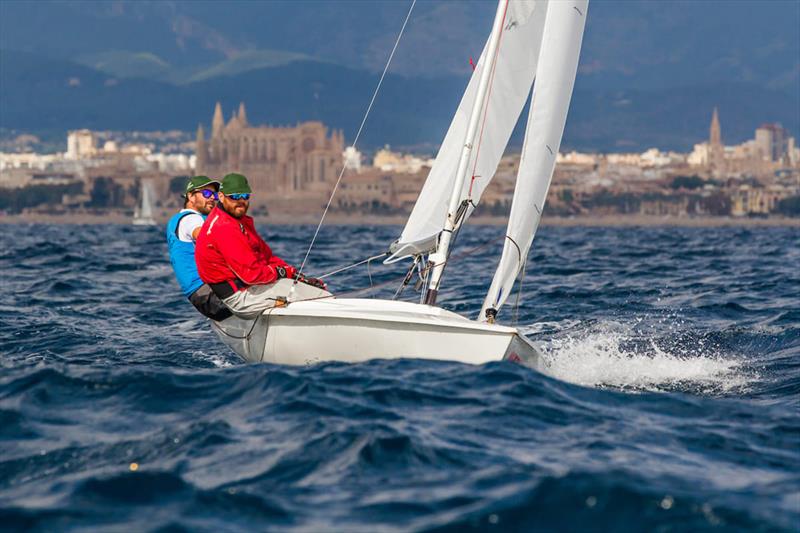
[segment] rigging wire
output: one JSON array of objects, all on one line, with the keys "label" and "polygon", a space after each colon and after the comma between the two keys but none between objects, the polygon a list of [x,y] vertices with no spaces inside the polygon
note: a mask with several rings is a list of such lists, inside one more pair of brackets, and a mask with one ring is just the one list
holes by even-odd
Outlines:
[{"label": "rigging wire", "polygon": [[351,269],[361,265],[367,262],[368,268],[371,261],[385,257],[391,253],[389,252],[384,252],[384,253],[372,256],[352,264],[337,268],[318,277],[320,279],[324,279],[328,277]]},{"label": "rigging wire", "polygon": [[[398,277],[387,281],[374,284],[373,286],[342,293],[337,296],[331,295],[320,296],[301,300],[292,300],[295,301],[312,301],[346,296],[346,297],[369,292],[398,282]],[[452,262],[474,255],[474,254],[506,237],[502,236],[486,240],[481,244],[460,254],[450,257],[440,264],[443,265]],[[428,272],[436,265],[429,263],[420,269],[420,276],[427,278]],[[405,274],[401,280],[401,282],[406,278]]]},{"label": "rigging wire", "polygon": [[[355,148],[382,84],[410,17],[417,0],[413,0],[387,61],[363,118],[355,136],[352,147]],[[343,163],[342,169],[335,184],[320,220],[298,272],[302,273],[323,223],[346,169],[346,164]],[[295,285],[299,281],[295,279]]]}]

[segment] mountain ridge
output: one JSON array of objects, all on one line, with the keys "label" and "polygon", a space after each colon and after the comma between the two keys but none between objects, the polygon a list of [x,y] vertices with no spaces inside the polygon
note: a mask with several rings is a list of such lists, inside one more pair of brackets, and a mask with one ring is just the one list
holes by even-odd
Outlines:
[{"label": "mountain ridge", "polygon": [[[300,60],[277,66],[211,78],[181,85],[139,78],[117,78],[79,64],[17,51],[0,50],[0,100],[3,108],[0,127],[34,132],[83,128],[140,130],[177,129],[192,131],[200,124],[209,125],[215,102],[221,99],[228,113],[244,100],[250,118],[253,123],[290,124],[307,120],[320,120],[330,127],[344,130],[346,138],[351,141],[377,81],[376,73],[318,61]],[[714,106],[720,107],[725,139],[729,144],[752,138],[753,130],[764,121],[782,122],[796,136],[800,123],[798,105],[792,95],[744,82],[710,84],[649,90],[596,90],[579,75],[565,132],[562,148],[590,151],[634,151],[656,146],[663,149],[690,150],[692,144],[707,138],[711,111]],[[468,79],[464,76],[412,77],[388,74],[362,139],[364,149],[387,145],[436,147],[442,140]],[[511,144],[522,142],[519,125]]]},{"label": "mountain ridge", "polygon": [[[258,50],[273,50],[365,70],[381,71],[410,3],[404,2],[367,3],[356,0],[331,2],[267,1],[192,2],[179,0],[94,2],[89,0],[49,2],[44,10],[39,2],[0,1],[0,48],[21,50],[68,59],[115,50],[130,53],[149,52],[179,70],[229,61]],[[698,83],[747,81],[773,89],[800,92],[800,2],[789,0],[724,2],[719,0],[696,2],[632,2],[619,0],[591,1],[579,69],[595,89],[652,89]],[[493,2],[467,1],[418,2],[393,62],[393,72],[411,76],[467,75],[469,58],[478,55],[489,32],[494,11]]]}]

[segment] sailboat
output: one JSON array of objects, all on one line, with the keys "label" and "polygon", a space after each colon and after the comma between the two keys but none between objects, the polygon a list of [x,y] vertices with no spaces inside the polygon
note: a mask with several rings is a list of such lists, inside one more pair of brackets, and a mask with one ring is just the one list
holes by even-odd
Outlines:
[{"label": "sailboat", "polygon": [[[575,79],[589,0],[499,0],[492,30],[430,172],[400,237],[390,245],[386,263],[409,261],[425,286],[421,303],[379,299],[323,297],[304,301],[291,301],[292,281],[284,280],[288,304],[266,310],[255,319],[230,318],[212,325],[222,341],[247,361],[299,365],[332,361],[359,362],[377,358],[418,358],[479,364],[506,359],[539,368],[542,354],[516,328],[497,324],[497,317],[525,263],[540,219],[559,149]],[[473,320],[437,306],[437,298],[453,242],[477,204],[495,171],[529,95],[531,102],[517,178],[502,254],[479,316]]]},{"label": "sailboat", "polygon": [[134,211],[134,217],[132,221],[132,225],[155,226],[156,222],[153,215],[151,185],[148,181],[142,181],[140,188],[140,203],[136,207]]}]

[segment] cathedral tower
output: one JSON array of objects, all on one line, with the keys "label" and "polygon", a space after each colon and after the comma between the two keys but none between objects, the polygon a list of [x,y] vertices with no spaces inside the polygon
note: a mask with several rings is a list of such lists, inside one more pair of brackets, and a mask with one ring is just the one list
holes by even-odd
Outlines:
[{"label": "cathedral tower", "polygon": [[247,127],[248,123],[246,114],[245,105],[243,102],[240,102],[239,110],[237,115],[239,120],[239,121],[243,127]]},{"label": "cathedral tower", "polygon": [[196,143],[196,170],[199,175],[206,166],[208,155],[204,137],[204,130],[201,124],[199,125],[197,130]]},{"label": "cathedral tower", "polygon": [[721,129],[718,112],[716,106],[713,111],[710,128],[709,143],[709,167],[713,175],[717,177],[722,177],[725,171],[725,164],[724,145],[722,144]]},{"label": "cathedral tower", "polygon": [[212,138],[217,137],[221,134],[223,130],[225,125],[220,102],[217,102],[216,104],[212,122]]},{"label": "cathedral tower", "polygon": [[721,128],[719,120],[718,111],[716,106],[713,111],[712,119],[710,127],[710,136],[709,143],[711,147],[722,146],[721,132]]}]

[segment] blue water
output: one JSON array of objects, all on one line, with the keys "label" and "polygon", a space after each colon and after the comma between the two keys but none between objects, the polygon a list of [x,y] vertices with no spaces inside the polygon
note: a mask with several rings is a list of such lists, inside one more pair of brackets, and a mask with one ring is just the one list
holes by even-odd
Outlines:
[{"label": "blue water", "polygon": [[[238,531],[269,530],[335,531],[728,530],[796,531],[800,522],[800,233],[797,229],[541,228],[521,292],[511,298],[500,319],[516,323],[545,352],[548,366],[544,374],[508,362],[478,366],[407,360],[294,368],[243,364],[216,337],[180,293],[167,260],[161,229],[117,226],[5,226],[1,227],[0,372],[0,529],[131,531],[155,530]],[[448,267],[441,303],[454,311],[475,316],[492,273],[501,228],[475,227],[463,232],[454,255],[467,255]],[[316,274],[381,251],[398,234],[398,228],[326,227],[311,257],[309,271]],[[298,263],[314,228],[261,227],[277,254]],[[331,279],[336,292],[396,280],[404,272],[373,264]],[[462,253],[488,240],[495,244],[469,254]],[[376,292],[385,296],[397,287],[386,284]]]}]

